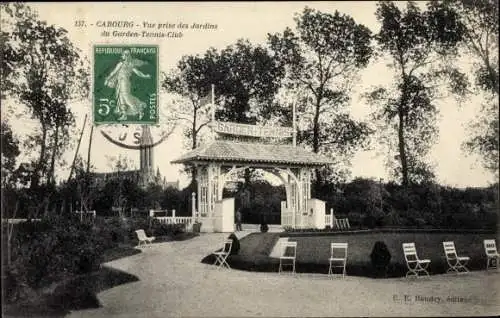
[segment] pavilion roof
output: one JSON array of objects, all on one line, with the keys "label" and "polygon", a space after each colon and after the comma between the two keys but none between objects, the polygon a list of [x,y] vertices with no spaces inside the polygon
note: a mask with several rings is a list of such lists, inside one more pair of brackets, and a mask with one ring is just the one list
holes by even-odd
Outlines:
[{"label": "pavilion roof", "polygon": [[198,161],[215,161],[270,164],[283,164],[305,166],[319,166],[333,164],[332,160],[323,155],[311,152],[299,146],[272,144],[264,144],[226,140],[215,140],[215,141],[190,151],[179,158],[170,162],[173,163],[186,163]]}]

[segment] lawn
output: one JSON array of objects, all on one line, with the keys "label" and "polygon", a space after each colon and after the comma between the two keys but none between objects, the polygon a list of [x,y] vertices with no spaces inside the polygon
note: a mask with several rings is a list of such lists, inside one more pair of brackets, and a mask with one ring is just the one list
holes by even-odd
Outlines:
[{"label": "lawn", "polygon": [[[447,265],[442,246],[442,241],[454,241],[459,256],[467,256],[471,258],[468,264],[469,270],[484,270],[486,265],[486,258],[484,253],[483,240],[498,237],[493,233],[421,232],[412,231],[394,232],[371,231],[360,233],[334,233],[330,234],[322,233],[300,233],[300,235],[290,235],[289,241],[297,241],[297,261],[296,268],[297,272],[314,273],[327,273],[331,242],[345,242],[349,244],[348,252],[347,275],[373,277],[375,274],[371,264],[370,255],[376,241],[382,241],[386,244],[391,255],[391,260],[386,277],[400,277],[405,275],[407,271],[401,244],[405,242],[415,242],[418,254],[421,259],[426,258],[432,260],[429,267],[431,275],[445,273]],[[270,252],[279,237],[280,233],[253,233],[240,240],[241,249],[239,254],[228,258],[228,261],[232,268],[245,270],[274,272],[278,270],[279,259],[269,257]],[[213,258],[207,257],[202,261],[209,263],[213,262]],[[280,236],[286,236],[285,232]]]},{"label": "lawn", "polygon": [[480,270],[485,269],[486,261],[483,244],[483,239],[496,238],[496,234],[474,233],[450,233],[406,232],[393,233],[383,232],[373,232],[371,233],[345,234],[336,234],[329,236],[306,236],[290,237],[289,241],[297,241],[297,271],[327,273],[331,242],[345,242],[349,244],[348,252],[347,273],[351,275],[369,276],[373,275],[370,257],[375,241],[381,241],[386,244],[391,255],[388,276],[393,277],[404,276],[406,272],[406,265],[402,249],[402,242],[415,242],[419,258],[432,260],[429,266],[431,274],[446,273],[447,265],[442,245],[442,241],[454,241],[459,256],[470,256],[468,269],[473,270]]},{"label": "lawn", "polygon": [[[272,271],[279,264],[269,256],[280,235],[279,233],[252,233],[240,239],[240,249],[238,255],[229,256],[227,260],[231,267],[233,268],[251,271],[262,271],[267,272]],[[213,264],[215,260],[213,254],[204,257],[201,263],[209,264]]]}]

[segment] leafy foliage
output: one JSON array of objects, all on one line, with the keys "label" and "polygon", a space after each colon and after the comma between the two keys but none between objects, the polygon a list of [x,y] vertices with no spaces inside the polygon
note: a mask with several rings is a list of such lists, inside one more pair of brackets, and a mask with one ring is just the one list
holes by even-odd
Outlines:
[{"label": "leafy foliage", "polygon": [[327,188],[316,194],[317,198],[326,201],[327,209],[332,208],[337,218],[348,217],[352,227],[363,227],[367,228],[384,227],[406,227],[429,228],[474,229],[483,228],[492,229],[496,227],[498,199],[498,184],[485,188],[473,188],[459,189],[441,186],[434,183],[411,184],[408,188],[394,183],[385,184],[365,179],[356,179],[342,186],[339,191]]},{"label": "leafy foliage", "polygon": [[169,92],[177,94],[185,99],[176,100],[179,110],[178,119],[189,123],[185,128],[185,135],[191,139],[191,149],[197,148],[200,131],[210,122],[211,113],[216,105],[211,105],[211,85],[215,85],[215,103],[220,106],[216,109],[215,117],[220,120],[244,123],[256,123],[259,115],[270,113],[273,103],[274,96],[279,87],[283,72],[281,67],[265,48],[252,44],[248,41],[241,39],[219,51],[211,47],[202,56],[194,55],[185,56],[179,61],[175,70],[165,76],[163,87]]},{"label": "leafy foliage", "polygon": [[436,120],[437,110],[435,101],[439,96],[439,83],[446,79],[451,80],[452,91],[459,94],[464,94],[465,76],[449,64],[445,64],[445,59],[457,54],[457,44],[463,39],[464,29],[457,12],[440,2],[430,2],[423,12],[415,2],[409,2],[403,12],[393,2],[380,2],[377,6],[376,15],[382,26],[379,32],[375,37],[381,52],[386,54],[391,60],[390,66],[395,76],[395,83],[389,87],[379,87],[367,95],[369,103],[378,106],[373,114],[381,129],[380,143],[389,150],[388,165],[392,170],[392,174],[400,179],[404,186],[433,179],[432,168],[426,157],[437,136]]},{"label": "leafy foliage", "polygon": [[[315,153],[322,152],[331,155],[349,157],[355,149],[366,143],[368,135],[371,131],[367,124],[355,121],[349,117],[346,110],[349,100],[349,92],[358,70],[366,66],[372,56],[371,33],[369,29],[362,25],[355,22],[350,16],[342,14],[336,11],[332,14],[320,12],[310,8],[306,7],[301,14],[295,17],[296,31],[286,27],[283,33],[269,34],[268,39],[269,44],[274,53],[275,59],[281,63],[286,71],[286,84],[284,88],[289,96],[293,90],[297,95],[297,112],[299,116],[299,132],[298,141],[310,146]],[[282,121],[286,124],[290,124],[291,118],[289,112],[282,111]]]},{"label": "leafy foliage", "polygon": [[7,269],[10,278],[11,286],[7,286],[6,290],[10,292],[9,298],[23,297],[23,294],[30,290],[46,286],[54,282],[71,276],[89,272],[98,269],[104,248],[97,236],[93,235],[92,227],[75,219],[58,217],[39,221],[30,221],[18,224],[12,242],[11,263]]},{"label": "leafy foliage", "polygon": [[40,129],[35,134],[26,138],[24,142],[27,149],[39,149],[38,158],[31,164],[30,179],[30,187],[36,189],[41,182],[54,183],[54,172],[56,163],[61,157],[63,149],[69,144],[71,128],[74,124],[74,117],[68,103],[71,99],[86,96],[88,92],[88,74],[84,59],[80,55],[79,50],[74,47],[67,36],[67,31],[39,20],[36,13],[23,3],[9,3],[1,5],[2,21],[2,57],[2,80],[6,83],[2,87],[2,94],[25,106],[27,110],[27,114],[37,121]]},{"label": "leafy foliage", "polygon": [[475,1],[461,0],[459,1],[446,1],[445,3],[458,13],[465,28],[465,35],[462,42],[462,46],[469,59],[473,61],[472,66],[473,75],[475,79],[475,87],[484,93],[483,106],[477,119],[470,124],[471,137],[464,144],[466,150],[480,155],[484,168],[492,172],[498,178],[499,135],[498,124],[499,65],[498,60],[498,1],[492,0],[479,0]]},{"label": "leafy foliage", "polygon": [[1,143],[2,169],[2,189],[6,186],[8,181],[12,182],[14,180],[9,180],[14,172],[16,165],[16,158],[20,155],[19,145],[19,141],[14,136],[12,130],[10,126],[7,122],[2,120],[1,125],[1,138],[0,145]]},{"label": "leafy foliage", "polygon": [[471,124],[472,131],[474,132],[472,137],[466,141],[464,145],[466,150],[480,154],[483,166],[487,169],[492,172],[496,179],[498,179],[499,167],[499,146],[500,142],[499,135],[499,108],[498,99],[490,98],[483,103],[481,112]]}]

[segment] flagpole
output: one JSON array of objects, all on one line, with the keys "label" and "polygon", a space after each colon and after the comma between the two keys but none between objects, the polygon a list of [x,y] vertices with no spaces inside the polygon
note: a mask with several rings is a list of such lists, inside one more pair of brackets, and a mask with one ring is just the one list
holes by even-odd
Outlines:
[{"label": "flagpole", "polygon": [[215,121],[215,102],[214,89],[215,85],[213,84],[211,84],[211,96],[212,112],[212,121]]},{"label": "flagpole", "polygon": [[296,134],[297,136],[296,129],[296,104],[298,96],[298,93],[292,104],[292,130],[293,128],[292,137],[292,143],[293,147],[296,147]]}]

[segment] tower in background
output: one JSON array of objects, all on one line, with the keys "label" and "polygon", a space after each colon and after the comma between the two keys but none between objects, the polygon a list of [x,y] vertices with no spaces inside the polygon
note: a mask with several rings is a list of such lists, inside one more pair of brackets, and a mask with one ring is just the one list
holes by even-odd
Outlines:
[{"label": "tower in background", "polygon": [[153,140],[150,128],[148,125],[142,125],[142,134],[140,152],[140,182],[141,186],[146,187],[149,183],[154,181],[154,156],[153,147],[149,146],[153,144]]}]

